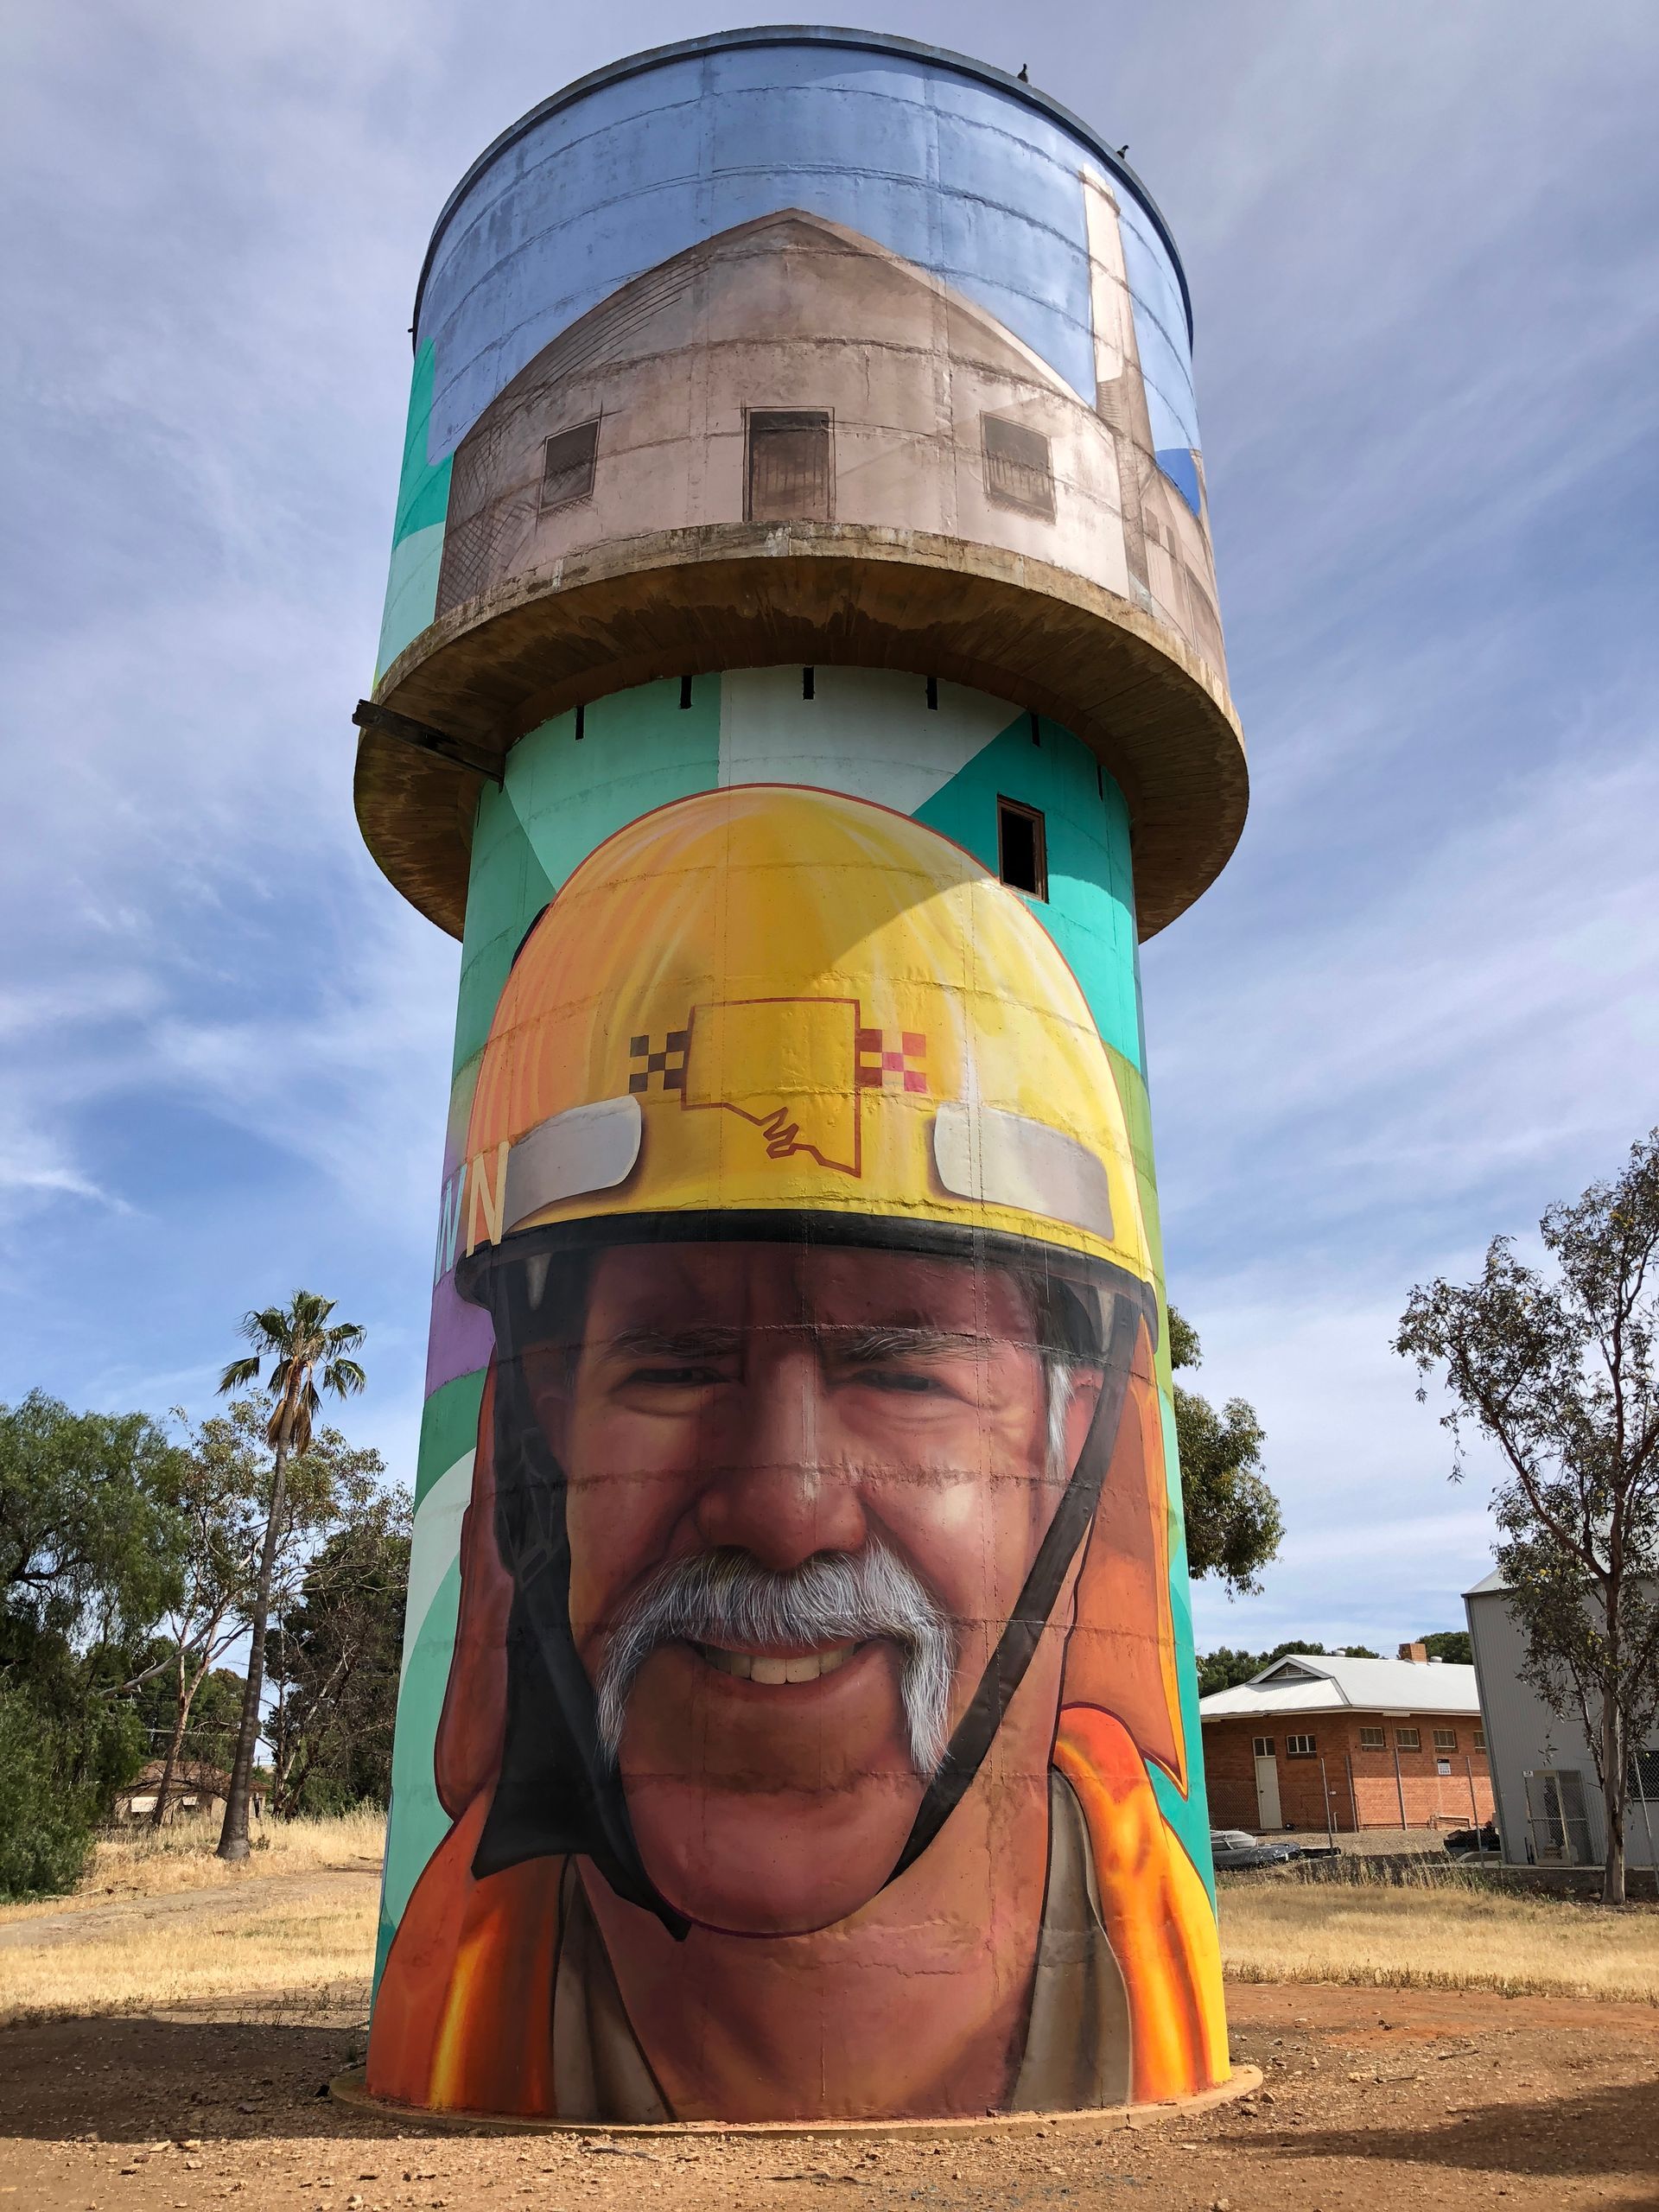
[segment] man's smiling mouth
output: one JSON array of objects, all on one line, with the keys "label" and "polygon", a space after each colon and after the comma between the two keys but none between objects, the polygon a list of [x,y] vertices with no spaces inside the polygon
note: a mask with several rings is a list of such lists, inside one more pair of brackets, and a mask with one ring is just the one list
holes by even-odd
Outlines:
[{"label": "man's smiling mouth", "polygon": [[717,1670],[737,1678],[767,1685],[802,1684],[831,1675],[847,1663],[863,1645],[853,1641],[819,1652],[786,1656],[774,1652],[751,1652],[696,1643],[692,1647],[701,1658]]}]

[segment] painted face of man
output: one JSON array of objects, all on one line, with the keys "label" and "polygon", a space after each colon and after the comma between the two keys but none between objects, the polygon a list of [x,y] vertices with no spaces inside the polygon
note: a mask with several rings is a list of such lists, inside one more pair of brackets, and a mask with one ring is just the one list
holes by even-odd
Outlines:
[{"label": "painted face of man", "polygon": [[[617,1249],[594,1264],[580,1345],[525,1354],[531,1401],[567,1476],[573,1636],[599,1698],[644,1864],[664,1897],[696,1922],[738,1931],[785,1933],[829,1926],[870,1899],[893,1869],[948,1737],[975,1692],[1086,1437],[1101,1384],[1099,1369],[1074,1370],[1057,1385],[1044,1367],[1033,1294],[1012,1271],[896,1253],[767,1245],[683,1245]],[[999,1738],[999,1765],[1046,1770],[1058,1674],[1052,1668],[1047,1705]]]}]

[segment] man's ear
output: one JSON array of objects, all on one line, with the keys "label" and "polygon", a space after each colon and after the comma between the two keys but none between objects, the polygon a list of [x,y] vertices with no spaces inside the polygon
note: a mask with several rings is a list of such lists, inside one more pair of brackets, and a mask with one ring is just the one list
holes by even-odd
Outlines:
[{"label": "man's ear", "polygon": [[1068,1479],[1075,1471],[1089,1436],[1103,1388],[1103,1370],[1096,1367],[1073,1369],[1065,1421],[1065,1472]]}]

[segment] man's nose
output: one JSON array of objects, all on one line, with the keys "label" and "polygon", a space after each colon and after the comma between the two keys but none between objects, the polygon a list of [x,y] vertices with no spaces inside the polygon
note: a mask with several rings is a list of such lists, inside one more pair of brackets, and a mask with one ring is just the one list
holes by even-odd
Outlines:
[{"label": "man's nose", "polygon": [[868,1535],[856,1471],[836,1459],[830,1416],[818,1359],[810,1345],[796,1345],[751,1359],[748,1380],[723,1430],[718,1462],[709,1469],[696,1511],[698,1531],[707,1545],[745,1549],[773,1572],[790,1572],[817,1552],[858,1550]]}]

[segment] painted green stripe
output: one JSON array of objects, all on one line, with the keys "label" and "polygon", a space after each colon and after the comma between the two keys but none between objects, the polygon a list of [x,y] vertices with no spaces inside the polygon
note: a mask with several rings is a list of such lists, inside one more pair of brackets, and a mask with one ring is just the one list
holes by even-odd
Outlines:
[{"label": "painted green stripe", "polygon": [[481,1370],[444,1384],[425,1402],[417,1460],[415,1503],[416,1510],[434,1483],[464,1454],[475,1447],[485,1375]]}]

